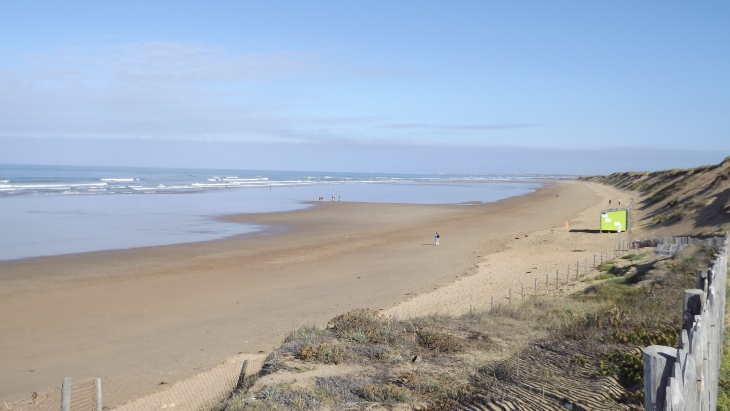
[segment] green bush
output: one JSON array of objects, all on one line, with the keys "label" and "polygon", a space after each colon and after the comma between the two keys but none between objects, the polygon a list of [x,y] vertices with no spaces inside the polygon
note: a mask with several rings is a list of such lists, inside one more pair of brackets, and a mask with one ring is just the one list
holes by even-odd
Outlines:
[{"label": "green bush", "polygon": [[643,346],[658,345],[662,345],[672,347],[677,347],[680,329],[680,326],[667,326],[659,328],[652,328],[644,325],[632,328],[629,332],[618,331],[612,335],[612,339],[617,342],[625,344],[634,344]]}]

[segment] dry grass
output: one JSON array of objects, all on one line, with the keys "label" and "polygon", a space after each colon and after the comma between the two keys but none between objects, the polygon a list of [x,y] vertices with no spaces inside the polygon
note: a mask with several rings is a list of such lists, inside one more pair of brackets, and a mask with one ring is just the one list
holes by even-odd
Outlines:
[{"label": "dry grass", "polygon": [[375,405],[392,408],[399,405],[424,410],[455,410],[466,404],[504,400],[508,398],[539,396],[541,400],[565,405],[575,400],[557,397],[565,388],[556,386],[556,376],[572,379],[576,387],[589,387],[573,394],[577,397],[618,390],[622,393],[601,400],[615,402],[618,409],[642,402],[641,358],[635,348],[653,344],[676,345],[683,289],[693,286],[695,269],[708,263],[712,256],[711,250],[687,248],[671,260],[655,261],[638,254],[605,265],[611,278],[597,281],[584,291],[568,298],[530,297],[520,304],[495,306],[492,311],[457,317],[433,316],[405,321],[385,317],[367,309],[354,310],[332,319],[326,328],[302,327],[289,334],[277,355],[268,357],[266,371],[292,370],[307,365],[340,363],[360,366],[361,372],[317,378],[306,388],[285,385],[255,386],[253,393],[245,392],[233,397],[222,409],[227,411],[277,409],[363,409]]}]

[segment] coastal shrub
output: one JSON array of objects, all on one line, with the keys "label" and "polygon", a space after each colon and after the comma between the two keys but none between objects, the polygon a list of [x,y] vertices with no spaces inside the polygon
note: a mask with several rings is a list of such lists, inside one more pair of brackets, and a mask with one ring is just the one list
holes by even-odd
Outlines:
[{"label": "coastal shrub", "polygon": [[317,387],[327,393],[328,396],[333,399],[335,403],[350,403],[359,402],[360,398],[357,394],[363,386],[369,383],[369,381],[357,375],[350,374],[348,375],[339,375],[324,377],[317,377],[315,383]]},{"label": "coastal shrub", "polygon": [[331,343],[323,343],[315,346],[309,345],[305,345],[298,354],[298,358],[304,361],[308,361],[326,363],[331,363],[338,364],[342,361],[343,353],[342,349],[339,345]]},{"label": "coastal shrub", "polygon": [[413,393],[421,395],[429,398],[448,399],[458,401],[468,399],[474,391],[474,387],[470,384],[468,380],[461,379],[451,374],[440,374],[424,372],[408,372],[400,375],[394,382],[407,388]]},{"label": "coastal shrub", "polygon": [[586,365],[589,363],[589,358],[581,354],[575,356],[571,361],[572,364],[581,366]]},{"label": "coastal shrub", "polygon": [[382,385],[376,384],[369,384],[362,387],[359,392],[362,397],[367,400],[372,402],[391,403],[399,402],[402,403],[411,401],[411,391],[407,388],[390,383]]},{"label": "coastal shrub", "polygon": [[659,345],[673,347],[677,347],[680,330],[680,326],[670,326],[656,327],[649,324],[643,324],[632,328],[628,331],[617,331],[610,337],[616,342],[624,344],[633,344],[642,346]]},{"label": "coastal shrub", "polygon": [[312,391],[304,390],[296,388],[291,388],[290,384],[281,383],[262,388],[255,397],[251,398],[250,395],[238,397],[235,401],[229,400],[223,410],[228,411],[251,411],[285,409],[294,410],[312,410],[319,409],[327,398],[326,393],[320,389],[316,389]]},{"label": "coastal shrub", "polygon": [[301,351],[303,347],[308,345],[312,346],[321,344],[332,339],[327,330],[319,329],[313,325],[311,326],[301,326],[286,337],[282,346],[281,351],[290,353],[297,356]]},{"label": "coastal shrub", "polygon": [[622,284],[610,281],[607,281],[596,286],[585,289],[588,294],[592,293],[595,298],[608,302],[616,302],[625,300],[627,297],[641,293],[641,289],[630,285]]},{"label": "coastal shrub", "polygon": [[621,259],[623,259],[633,261],[637,261],[643,259],[645,256],[646,258],[646,253],[642,253],[632,253],[621,257]]},{"label": "coastal shrub", "polygon": [[641,405],[644,401],[643,359],[641,354],[624,352],[619,350],[616,350],[604,355],[597,361],[597,369],[591,371],[588,375],[594,378],[604,376],[618,376],[618,380],[620,384],[628,389],[629,393],[622,398],[622,401],[632,404]]},{"label": "coastal shrub", "polygon": [[589,282],[588,283],[595,281],[603,280],[608,279],[612,279],[616,277],[614,274],[608,273],[603,273],[591,278],[588,278],[581,281],[585,282]]},{"label": "coastal shrub", "polygon": [[287,390],[279,392],[274,398],[274,401],[281,403],[297,410],[306,410],[319,408],[321,404],[312,393],[301,390]]},{"label": "coastal shrub", "polygon": [[397,328],[394,320],[386,318],[374,311],[369,309],[355,309],[336,317],[330,321],[329,325],[338,338],[360,343],[379,343],[394,344],[399,342],[402,338],[401,333]]},{"label": "coastal shrub", "polygon": [[653,225],[658,225],[673,222],[677,222],[682,220],[686,215],[686,210],[677,209],[669,213],[657,215],[652,218],[651,223]]},{"label": "coastal shrub", "polygon": [[347,360],[353,360],[357,362],[361,362],[365,360],[368,362],[375,361],[382,362],[399,363],[404,361],[403,355],[399,350],[390,348],[390,346],[382,344],[360,344],[349,347],[347,354],[351,357]]},{"label": "coastal shrub", "polygon": [[616,266],[616,262],[612,260],[610,260],[605,262],[598,267],[598,271],[603,272],[611,272]]},{"label": "coastal shrub", "polygon": [[418,329],[416,333],[418,344],[426,348],[440,352],[448,353],[461,351],[463,347],[463,343],[461,339],[448,333],[443,329],[432,326],[426,326]]},{"label": "coastal shrub", "polygon": [[345,334],[342,338],[349,341],[363,344],[369,342],[369,338],[367,335],[360,331],[353,331]]}]

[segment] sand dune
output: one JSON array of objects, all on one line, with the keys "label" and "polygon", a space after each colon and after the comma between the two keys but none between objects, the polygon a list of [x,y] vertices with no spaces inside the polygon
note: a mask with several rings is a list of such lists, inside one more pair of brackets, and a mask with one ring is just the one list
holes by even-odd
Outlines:
[{"label": "sand dune", "polygon": [[678,169],[650,172],[624,172],[603,176],[583,176],[580,180],[596,182],[635,192],[642,197],[637,204],[637,220],[645,229],[654,231],[659,235],[684,234],[708,234],[727,229],[730,224],[730,156],[719,164],[688,169]]}]

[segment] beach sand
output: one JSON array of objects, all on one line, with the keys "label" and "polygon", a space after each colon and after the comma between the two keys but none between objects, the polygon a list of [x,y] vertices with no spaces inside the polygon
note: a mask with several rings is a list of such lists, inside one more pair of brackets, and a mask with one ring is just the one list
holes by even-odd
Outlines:
[{"label": "beach sand", "polygon": [[[325,202],[305,210],[277,213],[228,216],[228,220],[268,225],[263,234],[241,236],[209,242],[88,253],[0,262],[0,401],[12,401],[59,382],[64,377],[101,377],[105,388],[105,405],[111,406],[157,389],[159,382],[169,383],[185,378],[241,353],[269,352],[290,331],[303,323],[324,325],[331,318],[352,308],[369,307],[402,317],[436,312],[462,314],[472,305],[484,309],[491,296],[504,300],[511,286],[514,293],[520,282],[532,288],[533,281],[578,260],[612,246],[616,235],[601,235],[579,230],[594,229],[607,199],[620,197],[619,191],[603,185],[570,181],[551,183],[531,194],[481,205],[422,205]],[[567,219],[577,232],[565,233],[564,224]],[[441,245],[433,246],[434,232],[441,233]]]}]

